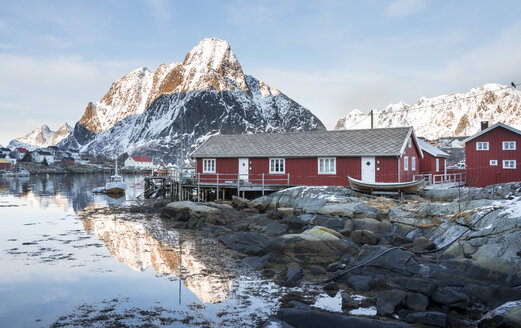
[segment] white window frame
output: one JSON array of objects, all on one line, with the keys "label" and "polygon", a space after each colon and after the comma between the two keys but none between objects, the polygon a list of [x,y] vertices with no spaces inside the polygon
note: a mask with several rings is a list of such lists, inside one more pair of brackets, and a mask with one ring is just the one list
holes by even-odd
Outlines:
[{"label": "white window frame", "polygon": [[503,160],[502,163],[503,164],[502,168],[505,169],[516,169],[516,160]]},{"label": "white window frame", "polygon": [[490,160],[489,163],[490,166],[496,166],[498,165],[498,161],[496,160]]},{"label": "white window frame", "polygon": [[476,142],[476,150],[479,151],[488,151],[489,149],[489,142]]},{"label": "white window frame", "polygon": [[416,171],[416,157],[412,156],[414,157],[411,157],[411,171]]},{"label": "white window frame", "polygon": [[216,173],[216,159],[214,158],[207,158],[203,159],[203,167],[202,172],[205,173]]},{"label": "white window frame", "polygon": [[[286,168],[285,162],[285,158],[270,158],[269,161],[269,173],[272,174],[285,174],[285,166]],[[282,163],[282,170],[280,167]],[[278,163],[278,167],[277,169],[277,165]]]},{"label": "white window frame", "polygon": [[516,150],[516,141],[503,141],[502,144],[502,150]]},{"label": "white window frame", "polygon": [[403,167],[404,171],[408,171],[409,167],[409,158],[408,156],[404,156],[404,162]]},{"label": "white window frame", "polygon": [[[321,157],[317,159],[317,161],[318,169],[317,167],[318,174],[336,174],[336,158],[334,157]],[[323,165],[321,167],[321,163],[322,161]]]},{"label": "white window frame", "polygon": [[440,165],[439,158],[436,158],[436,172],[439,172],[440,170]]},{"label": "white window frame", "polygon": [[413,139],[409,138],[408,143],[408,148],[412,148],[412,140]]}]

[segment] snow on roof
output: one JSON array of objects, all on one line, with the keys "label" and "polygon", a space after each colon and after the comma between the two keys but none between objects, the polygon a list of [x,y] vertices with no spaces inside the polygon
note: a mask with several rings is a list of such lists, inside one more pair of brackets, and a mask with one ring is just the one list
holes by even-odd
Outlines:
[{"label": "snow on roof", "polygon": [[470,137],[462,141],[462,144],[464,144],[488,132],[498,127],[501,127],[506,129],[510,131],[518,134],[521,135],[521,131],[500,122],[497,123],[485,129]]},{"label": "snow on roof", "polygon": [[134,161],[139,162],[151,162],[153,161],[149,158],[145,156],[130,156]]},{"label": "snow on roof", "polygon": [[403,151],[403,146],[411,135],[412,127],[396,128],[322,131],[287,133],[272,133],[229,135],[214,135],[205,142],[191,155],[196,158],[207,157],[304,157],[327,156],[348,156],[352,157],[365,156],[400,156]]},{"label": "snow on roof", "polygon": [[421,139],[417,139],[419,145],[424,152],[426,152],[435,157],[450,157],[450,155],[440,149]]}]

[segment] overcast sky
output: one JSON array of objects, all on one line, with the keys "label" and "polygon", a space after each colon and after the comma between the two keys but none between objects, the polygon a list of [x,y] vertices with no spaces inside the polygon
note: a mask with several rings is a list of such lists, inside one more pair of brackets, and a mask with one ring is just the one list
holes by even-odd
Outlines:
[{"label": "overcast sky", "polygon": [[55,129],[65,122],[75,124],[82,115],[88,102],[99,100],[108,90],[112,82],[136,68],[146,66],[153,72],[160,63],[181,62],[188,51],[204,37],[218,37],[229,42],[245,72],[282,91],[317,115],[331,129],[338,119],[357,107],[364,112],[401,101],[412,103],[422,96],[430,97],[452,92],[463,92],[486,83],[500,83],[521,82],[521,1],[430,1],[424,0],[369,1],[261,1],[169,1],[165,0],[119,1],[46,1],[0,0],[0,144],[5,146],[12,138],[19,137],[44,123]]}]

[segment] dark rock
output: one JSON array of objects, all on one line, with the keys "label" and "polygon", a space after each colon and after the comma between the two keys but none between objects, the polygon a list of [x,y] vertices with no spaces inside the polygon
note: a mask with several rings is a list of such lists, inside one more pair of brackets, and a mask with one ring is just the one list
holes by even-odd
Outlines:
[{"label": "dark rock", "polygon": [[409,293],[411,294],[407,294],[405,302],[407,308],[417,312],[421,312],[426,311],[427,308],[429,304],[429,301],[428,297],[418,293]]},{"label": "dark rock", "polygon": [[272,269],[264,269],[261,273],[262,276],[268,278],[273,278],[275,276],[276,272]]},{"label": "dark rock", "polygon": [[280,328],[294,328],[294,327],[279,319],[275,318],[270,318],[260,327],[263,328],[275,328],[273,327]]},{"label": "dark rock", "polygon": [[252,232],[239,232],[235,233],[221,236],[217,239],[223,243],[230,248],[239,252],[244,253],[250,255],[257,255],[261,253],[265,245],[269,238],[261,234]]},{"label": "dark rock", "polygon": [[350,237],[353,242],[360,244],[374,245],[378,243],[378,239],[376,235],[372,232],[367,230],[355,230],[351,232]]},{"label": "dark rock", "polygon": [[417,249],[432,250],[436,248],[436,244],[425,237],[422,236],[414,240],[414,247]]},{"label": "dark rock", "polygon": [[376,300],[375,299],[371,297],[367,297],[359,295],[351,295],[343,291],[341,295],[342,299],[342,309],[353,309],[361,307],[367,307],[374,306],[376,302]]},{"label": "dark rock", "polygon": [[296,327],[303,328],[330,328],[334,327],[351,328],[362,328],[366,327],[377,328],[413,328],[406,323],[398,322],[384,321],[375,319],[351,316],[347,316],[339,314],[322,312],[309,310],[303,310],[288,308],[283,308],[278,311],[277,317],[283,320],[287,323]]},{"label": "dark rock", "polygon": [[445,314],[437,312],[419,312],[413,313],[408,315],[406,319],[409,322],[415,323],[419,323],[443,328],[447,326],[447,318]]},{"label": "dark rock", "polygon": [[384,222],[377,220],[373,218],[362,218],[360,219],[353,219],[352,221],[354,225],[354,230],[367,230],[371,231],[375,233],[390,233],[392,230],[392,224],[388,222]]},{"label": "dark rock", "polygon": [[353,257],[351,254],[346,254],[342,256],[338,261],[338,262],[346,265],[350,263]]},{"label": "dark rock", "polygon": [[284,286],[290,287],[294,287],[298,285],[299,284],[299,280],[303,277],[303,273],[302,269],[298,264],[294,263],[290,263],[288,266],[286,274],[286,278],[284,284]]},{"label": "dark rock", "polygon": [[326,274],[327,272],[323,267],[315,265],[312,265],[309,270],[312,275],[319,275]]},{"label": "dark rock", "polygon": [[247,257],[243,260],[245,264],[254,269],[260,269],[265,267],[269,264],[268,263],[269,256],[267,255],[261,257],[257,256]]},{"label": "dark rock", "polygon": [[334,263],[329,264],[327,268],[327,271],[330,272],[334,272],[338,270],[343,269],[345,268],[345,264],[337,262],[332,262]]},{"label": "dark rock", "polygon": [[436,291],[437,285],[430,280],[418,278],[411,278],[399,277],[401,278],[396,278],[391,281],[398,285],[402,288],[414,292],[423,294],[427,296],[431,296]]},{"label": "dark rock", "polygon": [[378,315],[385,316],[392,316],[395,312],[396,308],[405,300],[407,294],[401,290],[394,289],[390,290],[386,290],[382,291],[376,293],[377,300],[376,305]]},{"label": "dark rock", "polygon": [[260,211],[264,211],[269,205],[271,202],[271,198],[267,196],[263,196],[253,200],[247,203],[247,207],[250,208],[254,208]]},{"label": "dark rock", "polygon": [[357,291],[368,291],[374,288],[375,283],[374,279],[368,276],[359,275],[345,274],[340,281],[345,282],[346,282],[348,286]]},{"label": "dark rock", "polygon": [[294,208],[281,207],[277,209],[278,215],[283,218],[289,218],[294,216],[295,212],[294,213]]},{"label": "dark rock", "polygon": [[473,284],[467,284],[463,289],[463,293],[471,298],[480,302],[492,308],[495,308],[507,302],[521,299],[521,290],[517,288],[512,288],[501,286],[493,285],[485,286],[481,286]]},{"label": "dark rock", "polygon": [[234,207],[241,208],[245,208],[250,201],[248,199],[236,196],[232,196],[232,203]]},{"label": "dark rock", "polygon": [[489,312],[484,316],[480,319],[477,325],[478,328],[521,328],[521,301],[513,301],[504,304],[501,306]]},{"label": "dark rock", "polygon": [[315,224],[329,228],[335,230],[339,230],[337,231],[344,229],[345,224],[346,220],[345,218],[334,217],[322,215],[317,215],[314,220]]},{"label": "dark rock", "polygon": [[246,208],[242,211],[246,213],[258,214],[259,212],[259,210],[255,208]]},{"label": "dark rock", "polygon": [[231,230],[236,231],[241,231],[246,232],[250,230],[249,227],[249,223],[247,222],[237,222],[233,224],[232,223]]},{"label": "dark rock", "polygon": [[468,296],[460,292],[453,287],[444,287],[438,289],[432,296],[432,300],[437,303],[447,306],[450,308],[465,309],[469,303],[469,299]]},{"label": "dark rock", "polygon": [[327,291],[337,291],[339,289],[338,285],[334,282],[331,282],[327,283],[327,284],[323,286],[323,289]]},{"label": "dark rock", "polygon": [[297,300],[292,300],[288,302],[289,306],[290,304],[292,308],[303,310],[311,310],[311,306],[307,304]]},{"label": "dark rock", "polygon": [[294,231],[298,231],[302,230],[303,227],[307,225],[303,220],[297,217],[292,217],[290,218],[284,219],[282,222],[286,223],[288,227],[289,230]]},{"label": "dark rock", "polygon": [[287,232],[288,228],[289,227],[285,224],[274,222],[275,223],[268,224],[265,229],[264,232],[269,235],[279,235],[284,233]]}]

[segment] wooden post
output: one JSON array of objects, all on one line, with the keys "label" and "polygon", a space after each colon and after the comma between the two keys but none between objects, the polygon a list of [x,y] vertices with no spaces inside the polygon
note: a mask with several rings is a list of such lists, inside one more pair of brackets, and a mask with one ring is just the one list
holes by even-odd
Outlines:
[{"label": "wooden post", "polygon": [[217,173],[216,177],[217,181],[217,185],[216,196],[217,200],[219,200],[219,173]]},{"label": "wooden post", "polygon": [[264,185],[264,173],[262,173],[262,196],[266,195],[265,194]]},{"label": "wooden post", "polygon": [[200,202],[200,173],[197,173],[197,201]]}]

